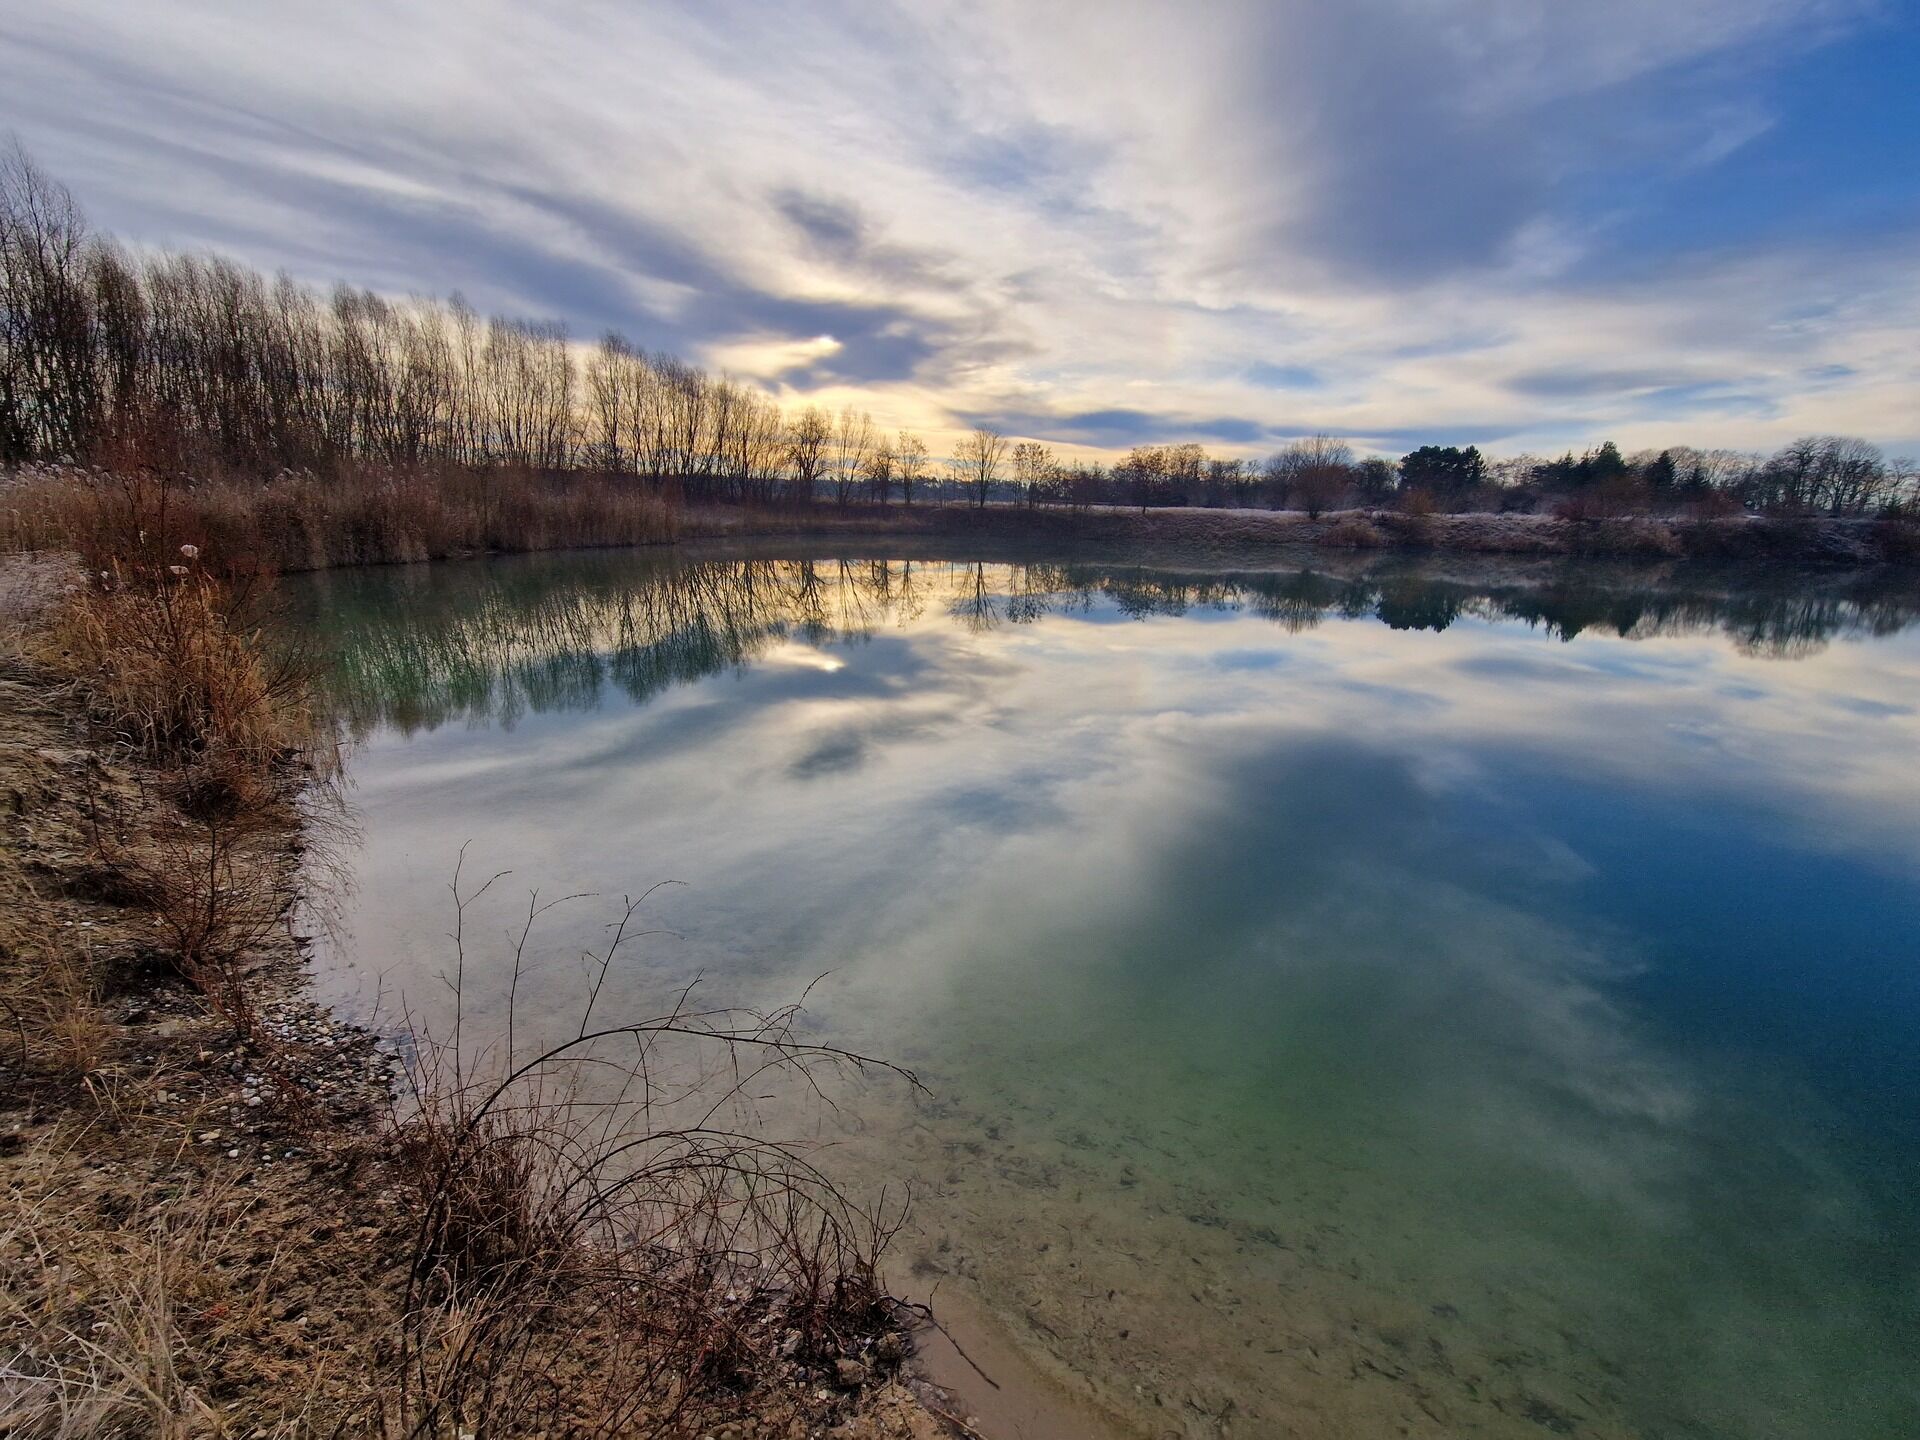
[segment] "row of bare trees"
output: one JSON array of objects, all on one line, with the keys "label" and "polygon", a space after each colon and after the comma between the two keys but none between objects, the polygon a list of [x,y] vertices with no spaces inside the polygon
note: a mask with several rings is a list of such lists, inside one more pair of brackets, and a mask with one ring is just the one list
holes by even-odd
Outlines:
[{"label": "row of bare trees", "polygon": [[1050,446],[1029,439],[1013,443],[984,426],[961,441],[949,466],[960,489],[977,505],[996,497],[1028,506],[1059,505],[1081,508],[1097,505],[1125,506],[1296,507],[1318,511],[1347,496],[1377,504],[1393,490],[1397,474],[1389,461],[1356,461],[1349,443],[1321,435],[1292,443],[1264,463],[1237,457],[1213,457],[1198,443],[1136,446],[1112,466],[1060,458]]},{"label": "row of bare trees", "polygon": [[144,454],[257,470],[321,465],[344,457],[407,465],[437,460],[550,468],[568,463],[574,433],[576,372],[562,329],[554,325],[481,317],[462,302],[398,305],[372,293],[343,286],[326,296],[220,258],[170,254],[139,260],[89,229],[70,196],[16,149],[0,158],[0,463]]},{"label": "row of bare trees", "polygon": [[0,466],[47,460],[151,461],[254,474],[363,461],[389,465],[510,466],[547,472],[581,468],[673,482],[690,495],[731,500],[913,498],[929,476],[928,446],[914,434],[882,435],[863,411],[785,413],[768,395],[609,333],[583,360],[560,324],[481,316],[462,300],[397,302],[343,285],[327,295],[220,258],[170,254],[138,259],[89,228],[74,199],[16,147],[0,157]]},{"label": "row of bare trees", "polygon": [[1416,493],[1453,508],[1569,508],[1597,513],[1713,504],[1790,514],[1859,515],[1914,501],[1914,467],[1851,437],[1807,436],[1769,457],[1679,448],[1625,457],[1610,441],[1578,456],[1487,461],[1476,448],[1424,446],[1399,460],[1357,457],[1348,442],[1324,434],[1294,441],[1263,462],[1210,455],[1197,443],[1138,446],[1111,466],[1064,461],[1039,441],[1013,442],[986,425],[963,437],[937,470],[920,436],[884,433],[860,410],[786,412],[765,392],[609,334],[583,360],[561,324],[482,316],[462,300],[397,302],[344,285],[327,294],[215,257],[169,254],[137,259],[89,227],[71,196],[16,147],[0,156],[0,467],[40,460],[151,462],[255,476],[359,461],[391,466],[506,466],[541,472],[585,469],[669,483],[688,497],[727,501],[912,500],[934,487],[975,504],[1288,507],[1314,513]]}]

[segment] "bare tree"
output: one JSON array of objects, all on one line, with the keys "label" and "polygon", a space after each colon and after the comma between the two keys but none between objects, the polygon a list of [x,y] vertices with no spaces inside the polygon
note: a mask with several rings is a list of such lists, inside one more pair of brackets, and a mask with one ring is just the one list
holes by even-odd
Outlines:
[{"label": "bare tree", "polygon": [[1911,456],[1902,455],[1890,458],[1886,463],[1891,490],[1889,509],[1897,509],[1910,515],[1920,507],[1920,461]]},{"label": "bare tree", "polygon": [[1253,477],[1246,462],[1238,458],[1214,458],[1207,461],[1203,487],[1204,503],[1216,507],[1234,507],[1246,504]]},{"label": "bare tree", "polygon": [[636,387],[636,355],[624,337],[615,332],[607,332],[586,368],[586,453],[598,468],[617,473],[634,468],[628,443],[628,417],[633,410],[631,392]]},{"label": "bare tree", "polygon": [[1300,507],[1314,519],[1337,502],[1354,479],[1352,448],[1347,442],[1322,434],[1291,442],[1268,461],[1265,473],[1278,501]]},{"label": "bare tree", "polygon": [[875,433],[870,414],[857,412],[849,406],[842,411],[834,427],[829,444],[827,466],[834,487],[837,503],[847,505],[862,478],[875,443]]},{"label": "bare tree", "polygon": [[1139,446],[1130,451],[1126,459],[1114,468],[1113,477],[1117,487],[1144,513],[1150,505],[1165,503],[1168,465],[1168,450],[1161,446]]},{"label": "bare tree", "polygon": [[97,414],[91,349],[92,331],[87,276],[88,234],[85,221],[69,191],[40,171],[16,140],[0,156],[0,461],[25,459],[36,453],[75,455],[81,450]]},{"label": "bare tree", "polygon": [[1046,445],[1031,441],[1022,441],[1012,447],[1011,457],[1014,480],[1021,489],[1026,504],[1030,507],[1039,505],[1053,486],[1058,469],[1053,453]]},{"label": "bare tree", "polygon": [[1834,516],[1863,514],[1883,504],[1894,492],[1896,486],[1880,448],[1862,439],[1833,435],[1801,437],[1782,447],[1747,483],[1753,500],[1764,509],[1793,514],[1825,513]]},{"label": "bare tree", "polygon": [[976,508],[984,508],[988,502],[989,493],[998,476],[1000,466],[1006,454],[1007,442],[1002,434],[983,424],[961,440],[956,449],[952,464],[960,481],[973,490]]},{"label": "bare tree", "polygon": [[1205,472],[1207,458],[1203,447],[1193,441],[1167,447],[1165,469],[1166,481],[1171,493],[1169,497],[1174,504],[1189,504],[1200,490]]},{"label": "bare tree", "polygon": [[825,464],[827,447],[833,436],[833,424],[818,407],[807,407],[788,428],[787,443],[787,457],[791,472],[792,494],[801,503],[811,503],[815,497],[816,487]]},{"label": "bare tree", "polygon": [[1115,482],[1101,466],[1076,462],[1066,470],[1062,482],[1066,503],[1076,511],[1084,511],[1103,498]]},{"label": "bare tree", "polygon": [[900,430],[895,447],[896,472],[904,504],[911,506],[914,486],[924,478],[927,462],[928,448],[924,439],[905,430]]},{"label": "bare tree", "polygon": [[870,491],[880,505],[886,506],[895,475],[898,457],[892,444],[883,439],[875,443],[867,459],[863,474]]}]

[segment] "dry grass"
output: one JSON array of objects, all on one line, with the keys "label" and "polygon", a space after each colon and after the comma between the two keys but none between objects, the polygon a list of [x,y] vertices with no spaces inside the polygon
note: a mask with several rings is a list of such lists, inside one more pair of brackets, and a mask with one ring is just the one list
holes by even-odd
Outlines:
[{"label": "dry grass", "polygon": [[[417,1043],[407,1104],[394,1131],[414,1222],[402,1344],[388,1433],[551,1433],[645,1435],[668,1433],[728,1396],[788,1375],[841,1384],[849,1366],[875,1376],[898,1360],[898,1316],[877,1275],[878,1258],[902,1217],[859,1208],[798,1151],[753,1136],[743,1113],[767,1082],[814,1086],[822,1072],[884,1070],[911,1083],[904,1071],[794,1036],[795,1011],[699,1010],[685,997],[669,1013],[639,1022],[593,1028],[590,1002],[575,1035],[524,1057],[491,1046],[474,1062],[455,1041]],[[631,930],[632,906],[597,965],[603,975]],[[486,889],[459,895],[461,911]]]},{"label": "dry grass", "polygon": [[319,1386],[286,1388],[278,1415],[235,1414],[210,1398],[222,1361],[269,1326],[281,1287],[284,1249],[262,1255],[245,1191],[211,1177],[190,1193],[155,1207],[149,1221],[104,1229],[95,1210],[74,1211],[56,1188],[10,1195],[0,1218],[0,1253],[7,1261],[8,1279],[0,1289],[0,1330],[10,1347],[0,1354],[0,1433],[23,1440],[90,1440],[94,1437],[146,1436],[161,1440],[201,1440],[226,1435],[289,1436],[312,1433],[303,1422]]},{"label": "dry grass", "polygon": [[1321,544],[1338,548],[1357,549],[1378,549],[1388,543],[1381,531],[1361,515],[1347,515],[1335,522],[1320,539]]},{"label": "dry grass", "polygon": [[306,674],[297,658],[270,649],[253,619],[258,607],[251,580],[225,581],[210,574],[190,541],[155,559],[153,535],[166,533],[169,517],[163,490],[153,511],[119,514],[119,530],[95,538],[116,552],[53,608],[28,647],[35,659],[73,679],[100,733],[140,760],[144,804],[95,821],[91,840],[96,864],[124,894],[150,908],[169,961],[241,1035],[255,1032],[239,961],[261,944],[279,921],[289,894],[277,873],[288,825],[287,798],[297,778],[295,763],[320,751]]},{"label": "dry grass", "polygon": [[103,1068],[109,1032],[98,1005],[99,979],[87,931],[62,918],[38,886],[32,882],[12,855],[0,853],[0,1015],[10,1031],[19,1073],[88,1082]]},{"label": "dry grass", "polygon": [[[395,1321],[326,1350],[330,1433],[381,1437],[684,1434],[739,1412],[750,1394],[810,1432],[842,1417],[845,1393],[901,1359],[900,1320],[876,1269],[899,1216],[859,1208],[799,1151],[755,1136],[747,1112],[770,1083],[816,1087],[825,1073],[874,1070],[878,1062],[798,1038],[794,1011],[700,1010],[685,996],[666,1013],[634,1024],[596,1024],[590,1001],[575,1034],[526,1056],[507,1043],[473,1054],[461,1037],[415,1036],[409,1090],[386,1135],[380,1204],[393,1203],[366,1303]],[[455,517],[467,531],[427,533],[448,515],[445,489],[414,480],[368,481],[342,496],[300,479],[245,496],[224,486],[188,491],[157,480],[60,482],[37,517],[68,507],[41,535],[83,555],[86,575],[27,628],[29,653],[85,706],[120,775],[112,804],[88,805],[90,837],[60,883],[110,888],[125,916],[122,959],[165,959],[260,1076],[283,1130],[316,1140],[329,1117],[303,1095],[294,1057],[256,1013],[258,955],[281,953],[299,761],[314,750],[306,676],[263,639],[256,582],[265,566],[304,546],[309,563],[399,557],[514,531],[524,543],[636,539],[622,527],[658,513],[590,486],[562,493],[490,475]],[[224,1184],[184,1160],[197,1125],[178,1120],[175,1156],[153,1163],[179,1190],[161,1205],[111,1185],[91,1211],[61,1204],[62,1174],[87,1169],[96,1126],[138,1133],[160,1084],[130,1065],[127,1033],[100,1020],[90,955],[69,947],[22,876],[6,890],[7,1008],[18,1021],[23,1065],[115,1079],[88,1104],[85,1087],[66,1087],[65,1155],[28,1165],[1,1227],[0,1434],[33,1438],[309,1433],[311,1400],[257,1383],[288,1343],[263,1335],[282,1286],[279,1256],[259,1257],[262,1223]],[[228,1414],[231,1376],[252,1366],[247,1415]],[[632,928],[632,906],[599,963],[602,980]],[[92,790],[83,765],[58,782]]]},{"label": "dry grass", "polygon": [[[42,616],[33,652],[73,678],[22,750],[44,749],[84,702],[107,749],[48,762],[34,854],[49,870],[51,901],[11,871],[5,889],[6,1000],[26,1068],[86,1082],[39,1088],[38,1152],[7,1156],[11,1206],[0,1219],[0,1435],[41,1438],[333,1434],[375,1437],[696,1434],[744,1413],[777,1417],[777,1433],[814,1433],[847,1418],[858,1384],[888,1373],[905,1352],[876,1264],[899,1216],[857,1207],[804,1154],[751,1133],[751,1096],[875,1063],[796,1036],[793,1011],[700,1010],[688,1002],[632,1025],[596,1023],[590,1002],[576,1033],[527,1056],[505,1049],[415,1036],[409,1089],[360,1179],[250,1174],[240,1149],[203,1148],[195,1107],[210,1108],[215,1134],[252,1115],[306,1151],[356,1144],[301,1087],[309,1054],[286,1045],[257,1011],[259,956],[291,953],[281,934],[296,816],[288,793],[303,720],[299,678],[278,684],[259,631],[240,620],[244,582],[209,575],[159,521],[120,531],[113,560]],[[188,1042],[164,1088],[124,987],[165,995],[167,968],[190,984],[208,1044]],[[115,1022],[102,1017],[92,956],[54,912],[83,893],[116,916]],[[320,1254],[263,1254],[299,1215],[364,1212],[370,1203],[384,1222]],[[349,1313],[386,1317],[372,1327],[338,1323],[340,1295],[312,1272],[345,1265]],[[326,1327],[312,1342],[288,1334],[288,1288]],[[266,1080],[236,1112],[227,1060]],[[602,979],[631,930],[632,908],[599,961]],[[55,812],[86,838],[54,831]]]},{"label": "dry grass", "polygon": [[429,560],[470,553],[661,543],[677,538],[679,507],[638,481],[581,474],[553,477],[499,468],[476,470],[450,467],[408,470],[349,467],[329,476],[288,472],[264,481],[256,476],[168,481],[151,472],[129,475],[61,468],[28,471],[0,490],[0,550],[72,549],[97,569],[127,559],[126,538],[139,535],[146,563],[162,563],[183,542],[200,546],[209,565],[223,575],[320,569],[336,566]]},{"label": "dry grass", "polygon": [[269,590],[257,556],[237,565],[231,555],[209,556],[194,510],[192,492],[162,478],[113,479],[61,471],[9,492],[12,517],[45,547],[79,556],[79,576],[23,630],[22,648],[30,659],[80,685],[101,728],[145,761],[173,769],[189,809],[235,808],[266,799],[274,773],[297,753],[314,748],[308,671],[300,656],[262,640]]},{"label": "dry grass", "polygon": [[[94,735],[127,754],[138,803],[89,807],[91,887],[150,912],[161,953],[239,1035],[258,1035],[240,962],[279,926],[291,894],[282,872],[288,836],[299,820],[292,798],[320,755],[329,754],[314,719],[307,669],[299,658],[264,641],[260,577],[213,575],[198,543],[175,540],[181,521],[176,487],[157,481],[101,486],[88,494],[91,526],[83,547],[86,571],[40,607],[16,643],[43,671],[64,677],[90,714]],[[51,1026],[55,1009],[72,1017],[65,1027],[74,1047],[83,1041],[84,966],[62,968],[47,956],[23,1001]]]},{"label": "dry grass", "polygon": [[146,759],[176,767],[183,798],[193,810],[228,809],[254,799],[275,767],[300,749],[309,735],[306,679],[294,659],[269,653],[248,621],[252,594],[208,575],[194,560],[185,558],[154,576],[119,565],[99,570],[94,581],[58,608],[38,647],[39,657],[78,679],[102,728]]}]

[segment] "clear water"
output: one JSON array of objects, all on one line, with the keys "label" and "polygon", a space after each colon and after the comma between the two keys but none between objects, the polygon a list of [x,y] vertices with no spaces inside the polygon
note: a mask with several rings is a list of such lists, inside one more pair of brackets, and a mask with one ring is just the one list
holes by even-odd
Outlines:
[{"label": "clear water", "polygon": [[841,1121],[831,1162],[860,1185],[912,1183],[915,1212],[894,1259],[904,1278],[970,1289],[1040,1361],[1149,1435],[1887,1437],[1920,1434],[1920,674],[1920,593],[1899,583],[1321,558],[1239,572],[1205,556],[849,558],[742,549],[539,557],[310,577],[293,593],[335,660],[359,830],[342,928],[321,969],[342,1004],[441,1006],[451,875],[463,844],[470,876],[511,868],[472,920],[467,1026],[500,1024],[506,943],[527,893],[599,892],[546,918],[518,1001],[521,1026],[567,1023],[615,898],[673,878],[643,910],[656,934],[622,957],[599,1012],[651,1013],[693,975],[718,999],[782,1003],[823,972],[808,1001],[818,1033],[915,1066],[932,1098],[877,1085]]}]

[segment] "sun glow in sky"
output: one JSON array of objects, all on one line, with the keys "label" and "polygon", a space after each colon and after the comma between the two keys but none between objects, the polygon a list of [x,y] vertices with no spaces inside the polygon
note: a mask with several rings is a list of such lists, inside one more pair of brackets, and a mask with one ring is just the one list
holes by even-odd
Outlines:
[{"label": "sun glow in sky", "polygon": [[321,284],[344,278],[396,294],[462,292],[484,309],[561,319],[583,340],[615,327],[637,342],[754,379],[785,400],[866,406],[880,422],[950,435],[978,421],[1078,452],[1181,439],[1247,455],[1322,429],[1389,453],[1430,442],[1547,450],[1599,439],[1768,448],[1805,431],[1857,433],[1899,452],[1920,446],[1920,14],[1900,0],[1378,0],[1046,3],[638,3],[532,7],[499,0],[346,0],[327,6],[200,0],[137,8],[109,0],[0,0],[0,121],[76,192],[98,224],[134,244],[214,248]]}]

